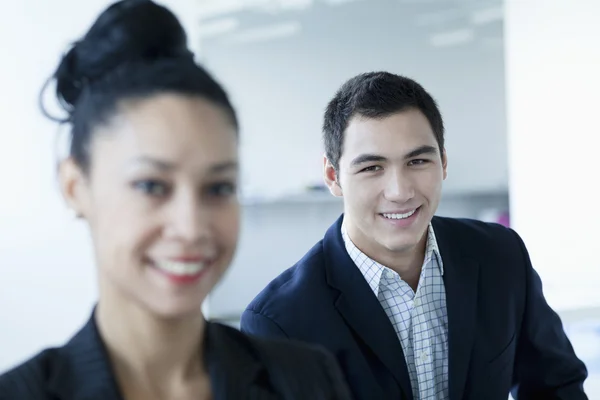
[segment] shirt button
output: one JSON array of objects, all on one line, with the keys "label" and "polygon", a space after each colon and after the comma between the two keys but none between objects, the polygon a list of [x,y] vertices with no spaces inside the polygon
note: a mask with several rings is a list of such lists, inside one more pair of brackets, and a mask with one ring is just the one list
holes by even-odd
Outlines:
[{"label": "shirt button", "polygon": [[429,356],[426,351],[423,351],[421,354],[420,358],[423,363],[428,361],[429,357]]},{"label": "shirt button", "polygon": [[420,301],[418,297],[416,300],[415,298],[413,305],[414,303],[414,307],[418,307],[420,305]]}]

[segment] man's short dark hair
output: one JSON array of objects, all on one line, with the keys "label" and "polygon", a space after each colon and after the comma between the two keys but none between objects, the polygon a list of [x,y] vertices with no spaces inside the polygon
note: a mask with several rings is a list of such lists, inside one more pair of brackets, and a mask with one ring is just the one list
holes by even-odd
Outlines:
[{"label": "man's short dark hair", "polygon": [[326,108],[323,126],[323,134],[326,156],[335,169],[339,172],[339,162],[342,152],[345,131],[351,119],[357,115],[368,118],[379,119],[384,118],[396,113],[413,109],[420,110],[429,121],[439,147],[441,155],[444,148],[444,128],[441,114],[435,101],[429,93],[419,84],[412,79],[386,72],[370,72],[355,76],[343,84]]}]

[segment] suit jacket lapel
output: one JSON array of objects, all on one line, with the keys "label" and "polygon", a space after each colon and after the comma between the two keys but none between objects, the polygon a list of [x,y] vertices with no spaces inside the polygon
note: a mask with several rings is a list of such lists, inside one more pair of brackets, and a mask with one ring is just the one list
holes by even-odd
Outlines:
[{"label": "suit jacket lapel", "polygon": [[373,292],[356,266],[347,253],[341,235],[341,227],[342,217],[328,229],[324,239],[324,251],[326,259],[325,265],[328,283],[341,292],[337,300],[335,306],[348,324],[372,350],[391,373],[401,388],[406,398],[412,400],[412,391],[408,372],[401,344],[390,321]]},{"label": "suit jacket lapel", "polygon": [[448,322],[449,362],[449,396],[451,400],[458,400],[462,398],[467,377],[474,338],[477,306],[479,265],[477,261],[464,256],[465,252],[461,247],[461,243],[453,238],[457,238],[457,232],[452,231],[446,220],[438,218],[433,218],[433,225],[444,266],[444,280],[446,295]]},{"label": "suit jacket lapel", "polygon": [[110,365],[108,355],[98,332],[93,313],[91,317],[83,328],[59,351],[61,355],[49,383],[49,390],[56,398],[78,400],[123,400]]}]

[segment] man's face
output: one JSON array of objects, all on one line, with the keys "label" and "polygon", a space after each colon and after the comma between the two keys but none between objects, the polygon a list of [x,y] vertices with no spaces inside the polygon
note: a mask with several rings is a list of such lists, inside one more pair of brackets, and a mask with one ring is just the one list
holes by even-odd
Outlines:
[{"label": "man's face", "polygon": [[429,224],[439,204],[443,181],[446,177],[446,155],[440,153],[438,144],[428,120],[419,110],[411,109],[380,119],[373,119],[357,116],[351,119],[344,136],[344,143],[337,173],[329,162],[325,160],[325,179],[334,195],[343,196],[345,212],[344,221],[349,234],[355,245],[373,259],[380,254],[391,255],[409,253],[422,243]]}]

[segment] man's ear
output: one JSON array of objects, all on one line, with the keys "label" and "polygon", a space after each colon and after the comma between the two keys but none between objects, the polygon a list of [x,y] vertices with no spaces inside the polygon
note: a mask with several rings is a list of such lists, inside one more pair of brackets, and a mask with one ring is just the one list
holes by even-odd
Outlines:
[{"label": "man's ear", "polygon": [[58,174],[61,192],[68,206],[74,213],[78,217],[85,217],[88,206],[89,192],[87,177],[75,160],[71,158],[68,158],[60,162]]},{"label": "man's ear", "polygon": [[327,157],[324,154],[323,159],[323,167],[324,181],[327,186],[332,194],[337,197],[342,197],[343,195],[341,187],[339,184],[339,182],[336,170]]},{"label": "man's ear", "polygon": [[444,181],[447,177],[447,153],[445,147],[443,150],[442,157],[443,175],[443,176]]}]

